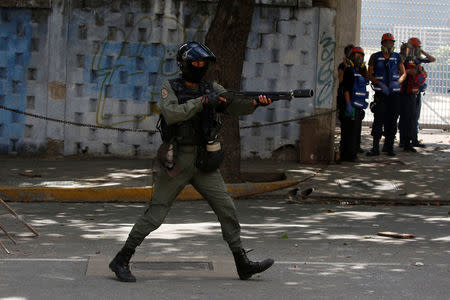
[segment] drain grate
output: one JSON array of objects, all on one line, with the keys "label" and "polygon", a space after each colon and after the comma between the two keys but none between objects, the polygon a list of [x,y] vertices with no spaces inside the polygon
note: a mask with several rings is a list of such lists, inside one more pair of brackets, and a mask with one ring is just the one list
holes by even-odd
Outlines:
[{"label": "drain grate", "polygon": [[[187,278],[236,278],[236,270],[234,266],[234,261],[229,256],[225,257],[208,256],[188,257],[166,256],[135,256],[130,264],[133,271],[140,278],[182,277]],[[96,255],[89,258],[88,266],[86,272],[86,276],[111,276],[111,271],[108,266],[112,256]]]},{"label": "drain grate", "polygon": [[185,262],[163,262],[159,261],[157,262],[134,262],[130,263],[133,269],[138,270],[144,270],[167,271],[191,271],[195,270],[208,271],[214,271],[213,262],[197,262],[193,261]]}]

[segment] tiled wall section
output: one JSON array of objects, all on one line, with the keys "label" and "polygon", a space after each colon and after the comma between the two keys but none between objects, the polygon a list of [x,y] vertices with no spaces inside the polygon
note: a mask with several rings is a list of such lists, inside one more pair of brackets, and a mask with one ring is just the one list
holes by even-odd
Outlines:
[{"label": "tiled wall section", "polygon": [[[158,116],[152,109],[159,100],[161,86],[163,81],[178,76],[178,69],[175,58],[179,45],[188,40],[203,40],[214,15],[215,4],[209,2],[190,5],[185,1],[155,1],[148,7],[142,7],[140,1],[123,2],[119,7],[100,7],[93,9],[74,9],[71,14],[69,27],[67,93],[66,117],[80,122],[93,124],[126,128],[155,129]],[[160,143],[160,135],[73,127],[66,126],[65,153],[72,154],[87,147],[90,154],[103,155],[112,154],[129,156],[154,155]]]},{"label": "tiled wall section", "polygon": [[[0,104],[9,107],[23,111],[45,115],[46,107],[46,93],[47,71],[46,67],[48,58],[47,51],[47,20],[45,12],[37,12],[27,9],[0,8]],[[27,117],[4,110],[0,110],[0,153],[17,153],[26,154],[44,151],[46,121]]]},{"label": "tiled wall section", "polygon": [[[317,48],[317,31],[318,9],[299,9],[295,7],[289,7],[257,6],[254,13],[251,32],[248,41],[243,73],[243,90],[252,90],[288,91],[292,89],[310,88],[315,89],[315,78],[312,74],[316,74]],[[271,156],[272,151],[284,145],[297,145],[299,136],[299,124],[294,122],[284,124],[241,130],[242,144],[242,156],[267,158]],[[279,101],[267,107],[259,107],[254,114],[242,117],[240,122],[242,126],[293,119],[312,114],[314,110],[314,98],[298,98],[291,101]]]}]

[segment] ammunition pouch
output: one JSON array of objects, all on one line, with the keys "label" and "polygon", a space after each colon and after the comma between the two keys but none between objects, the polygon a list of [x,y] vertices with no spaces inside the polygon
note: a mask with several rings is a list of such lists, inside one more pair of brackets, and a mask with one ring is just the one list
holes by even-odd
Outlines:
[{"label": "ammunition pouch", "polygon": [[210,145],[209,144],[198,148],[197,156],[196,160],[195,165],[198,169],[204,172],[210,172],[214,171],[219,168],[224,158],[224,152],[219,142]]},{"label": "ammunition pouch", "polygon": [[177,145],[173,140],[169,142],[167,141],[163,142],[158,149],[157,153],[157,157],[158,161],[161,165],[162,166],[168,169],[168,170],[173,169],[176,163],[177,151]]}]

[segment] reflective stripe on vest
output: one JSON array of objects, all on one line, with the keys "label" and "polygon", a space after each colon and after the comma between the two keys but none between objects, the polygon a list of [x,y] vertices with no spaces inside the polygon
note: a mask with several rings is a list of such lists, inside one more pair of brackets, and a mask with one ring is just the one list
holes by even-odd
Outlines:
[{"label": "reflective stripe on vest", "polygon": [[352,105],[355,107],[364,109],[367,108],[368,104],[366,100],[368,98],[369,94],[366,87],[368,83],[368,80],[363,76],[354,68],[352,68],[353,73],[354,75],[353,90],[351,100]]}]

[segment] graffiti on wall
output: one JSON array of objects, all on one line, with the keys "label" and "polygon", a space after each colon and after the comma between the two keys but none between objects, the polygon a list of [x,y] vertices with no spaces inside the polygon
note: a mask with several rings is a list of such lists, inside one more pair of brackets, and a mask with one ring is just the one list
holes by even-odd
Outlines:
[{"label": "graffiti on wall", "polygon": [[[28,65],[30,60],[31,26],[31,11],[23,9],[8,9],[4,8],[0,10],[0,104],[9,107],[21,110],[25,110],[26,102],[27,80]],[[0,110],[0,153],[16,152],[23,141],[25,116],[4,110]]]},{"label": "graffiti on wall", "polygon": [[318,67],[317,88],[318,93],[317,94],[316,107],[325,108],[331,108],[332,99],[333,91],[333,85],[334,77],[333,79],[334,65],[334,56],[336,44],[332,37],[325,32],[321,32],[319,39],[319,63]]},{"label": "graffiti on wall", "polygon": [[[95,87],[97,94],[96,124],[106,126],[112,126],[144,120],[157,110],[161,86],[164,80],[177,76],[179,72],[176,62],[176,55],[179,45],[187,41],[188,34],[186,28],[177,18],[170,16],[155,17],[145,16],[137,20],[131,28],[112,28],[98,46],[97,50],[92,58],[88,68],[84,70],[84,81],[95,82],[99,83]],[[136,103],[149,103],[147,111],[136,113],[127,113],[124,108],[114,113],[107,111],[108,101],[132,101]],[[198,38],[198,33],[202,31],[207,20],[206,16],[190,38],[194,40]]]}]

